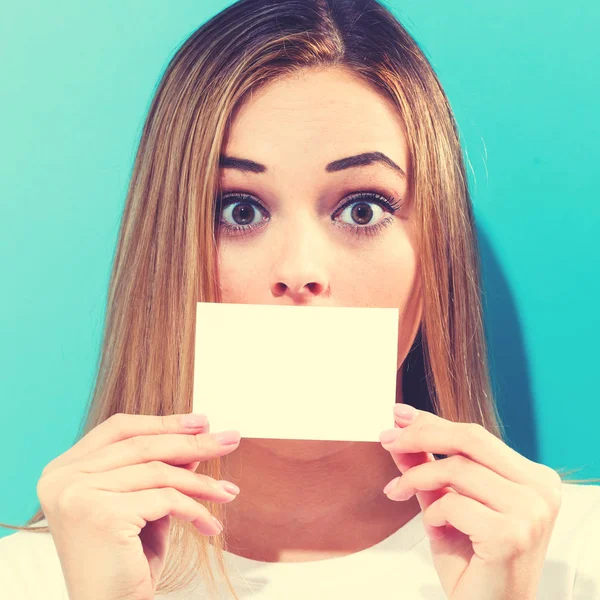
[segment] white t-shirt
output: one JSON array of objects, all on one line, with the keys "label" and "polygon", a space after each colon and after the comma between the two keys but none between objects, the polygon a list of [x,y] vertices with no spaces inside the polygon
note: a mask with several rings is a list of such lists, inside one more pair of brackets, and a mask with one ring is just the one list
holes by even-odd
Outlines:
[{"label": "white t-shirt", "polygon": [[[298,563],[270,563],[257,561],[225,552],[225,562],[235,588],[242,600],[317,600],[326,599],[363,600],[367,598],[403,598],[409,600],[447,600],[431,559],[429,543],[423,528],[421,511],[414,518],[386,539],[367,549],[341,557]],[[564,483],[562,502],[543,567],[537,600],[600,600],[600,486]],[[50,534],[18,531],[0,539],[0,597],[12,600],[68,600],[61,566]],[[186,591],[156,596],[157,600],[197,600],[209,597],[198,576]],[[223,582],[218,599],[231,598]]]}]

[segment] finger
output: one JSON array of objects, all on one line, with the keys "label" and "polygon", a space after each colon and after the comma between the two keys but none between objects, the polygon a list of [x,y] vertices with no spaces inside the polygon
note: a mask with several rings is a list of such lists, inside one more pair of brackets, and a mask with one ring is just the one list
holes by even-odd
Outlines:
[{"label": "finger", "polygon": [[[123,494],[119,501],[120,510],[127,512],[130,520],[134,522],[140,518],[146,522],[155,521],[169,515],[193,523],[202,534],[209,535],[217,535],[216,521],[205,506],[173,488],[164,488],[162,489],[149,489]],[[144,524],[141,524],[134,533],[139,534]]]},{"label": "finger", "polygon": [[[404,474],[391,482],[383,489],[387,492],[388,486],[397,484],[411,469],[423,464],[435,462],[436,460],[432,453],[422,452],[417,453],[405,454],[390,453],[399,471]],[[415,495],[422,511],[428,507],[442,496],[446,490],[435,490],[417,491]],[[434,528],[426,531],[430,537],[438,535],[436,529]]]},{"label": "finger", "polygon": [[[395,486],[397,482],[401,480],[405,473],[411,469],[419,465],[437,461],[433,454],[429,452],[422,451],[413,453],[403,453],[391,452],[392,459],[400,471],[403,475],[388,483],[384,490],[388,493],[388,486],[391,487]],[[416,493],[417,499],[422,510],[426,508],[443,494],[444,490],[435,490],[431,491],[419,491]],[[383,442],[383,446],[388,452],[392,446]],[[399,425],[396,424],[394,432]]]},{"label": "finger", "polygon": [[[403,473],[415,466],[425,463],[434,461],[435,459],[432,453],[424,451],[409,453],[403,453],[391,452],[391,451],[394,447],[387,443],[382,443],[383,447],[390,452],[395,463],[399,470]],[[401,429],[396,425],[394,431]]]},{"label": "finger", "polygon": [[194,473],[196,472],[201,461],[195,461],[188,464],[180,465],[180,468],[182,468],[189,471]]},{"label": "finger", "polygon": [[[192,472],[196,472],[201,461],[194,461],[190,463],[179,466],[184,469],[188,470]],[[210,430],[210,423],[207,423],[206,426],[201,429],[202,434],[203,433],[208,433]]]},{"label": "finger", "polygon": [[[508,446],[500,439],[477,423],[460,423],[452,422],[426,411],[418,411],[417,415],[411,423],[402,427],[396,440],[383,446],[389,451],[400,454],[426,451],[437,454],[450,455],[461,454],[494,471],[499,475],[516,483],[524,485],[530,483],[533,474],[532,466],[537,465]],[[538,483],[546,484],[546,479]]]},{"label": "finger", "polygon": [[[108,445],[134,436],[171,433],[199,432],[208,431],[207,425],[191,428],[186,428],[182,421],[183,414],[158,416],[118,413],[113,415],[98,425],[64,453],[54,459],[45,467],[44,472],[49,472],[55,468],[61,467],[80,459],[86,455]],[[199,417],[204,417],[208,424],[208,418],[204,415],[195,414]]]},{"label": "finger", "polygon": [[[430,506],[422,515],[423,524],[428,528],[437,528],[438,534],[445,526],[447,535],[451,535],[453,528],[468,536],[472,545],[473,552],[482,560],[488,560],[496,556],[500,556],[514,551],[509,540],[515,531],[509,526],[510,520],[504,515],[458,493],[448,493]],[[447,525],[451,526],[448,530]]]},{"label": "finger", "polygon": [[229,492],[223,485],[231,483],[226,481],[219,482],[206,475],[192,473],[186,470],[158,461],[133,465],[99,473],[90,474],[86,480],[87,485],[98,490],[123,493],[158,488],[174,488],[189,496],[219,502],[225,502],[234,499],[237,494]]},{"label": "finger", "polygon": [[506,514],[521,514],[524,507],[531,503],[533,494],[531,490],[501,477],[493,471],[461,455],[455,455],[450,457],[412,468],[400,478],[395,478],[392,489],[388,490],[387,494],[390,499],[407,500],[419,491],[436,490],[442,488],[450,487],[461,495],[468,497],[496,511]]},{"label": "finger", "polygon": [[88,473],[107,471],[130,465],[155,461],[160,461],[173,465],[189,464],[194,461],[202,461],[226,455],[238,447],[240,440],[240,431],[232,431],[235,435],[233,443],[221,443],[219,437],[230,432],[220,432],[212,434],[161,434],[153,436],[139,436],[119,441],[86,456],[69,466],[81,472]]},{"label": "finger", "polygon": [[[416,490],[415,495],[422,511],[423,511],[449,491],[454,491],[449,488],[441,488],[443,489],[423,490]],[[405,468],[405,466],[409,460],[405,457],[409,457],[412,455],[402,455],[392,454],[394,461],[403,472],[404,474],[400,477],[393,480],[395,486],[409,473],[412,468],[416,468],[418,464],[413,467]],[[429,453],[425,461],[420,464],[426,464],[436,462],[435,457]],[[406,498],[396,498],[399,499],[404,499],[408,500],[410,496]],[[390,499],[395,499],[389,495]]]}]

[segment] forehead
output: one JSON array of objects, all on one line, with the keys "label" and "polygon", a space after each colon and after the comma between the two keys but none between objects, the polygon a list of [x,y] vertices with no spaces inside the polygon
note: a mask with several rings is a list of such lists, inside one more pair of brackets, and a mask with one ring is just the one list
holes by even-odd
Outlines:
[{"label": "forehead", "polygon": [[382,152],[406,172],[407,149],[403,122],[395,107],[366,83],[345,71],[331,68],[317,71],[303,71],[268,84],[250,96],[233,116],[224,149],[224,154],[250,158],[268,166],[273,172],[289,158],[295,166],[323,170],[324,164],[339,158],[364,152]]}]

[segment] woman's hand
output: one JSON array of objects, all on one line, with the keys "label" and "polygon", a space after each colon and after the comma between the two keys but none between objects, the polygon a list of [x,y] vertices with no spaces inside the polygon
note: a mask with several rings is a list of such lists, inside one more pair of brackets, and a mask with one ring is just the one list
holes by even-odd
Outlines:
[{"label": "woman's hand", "polygon": [[116,414],[99,424],[72,447],[45,466],[37,486],[37,491],[61,564],[70,600],[152,600],[164,566],[169,542],[170,516],[192,522],[200,533],[208,536],[218,534],[220,529],[208,510],[194,498],[199,498],[221,503],[233,500],[237,495],[227,491],[228,482],[219,482],[195,471],[200,462],[229,454],[239,446],[239,431],[232,437],[208,433],[208,422],[186,427],[183,419],[187,417],[198,419],[201,415],[150,416],[126,414]]},{"label": "woman's hand", "polygon": [[[428,537],[435,567],[446,595],[451,600],[535,600],[544,561],[556,518],[561,504],[562,481],[556,471],[525,458],[478,424],[454,423],[428,412],[415,410],[413,420],[398,417],[398,410],[413,408],[403,404],[397,404],[394,411],[397,427],[382,433],[380,439],[403,475],[392,480],[383,490],[393,500],[407,500],[416,493]],[[398,439],[385,443],[385,433],[394,433]],[[433,454],[450,455],[437,461]]]}]

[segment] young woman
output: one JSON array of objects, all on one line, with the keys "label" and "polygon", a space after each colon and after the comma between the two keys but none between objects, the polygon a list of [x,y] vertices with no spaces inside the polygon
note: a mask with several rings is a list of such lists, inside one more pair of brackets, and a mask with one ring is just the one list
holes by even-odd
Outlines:
[{"label": "young woman", "polygon": [[[208,21],[187,40],[168,66],[149,111],[133,170],[110,286],[103,353],[94,396],[82,439],[45,467],[37,487],[41,508],[24,529],[0,542],[0,589],[9,597],[121,600],[157,598],[249,597],[264,599],[390,597],[465,600],[600,598],[600,580],[593,565],[600,549],[600,487],[564,483],[556,471],[523,457],[504,442],[489,383],[481,305],[479,263],[472,207],[455,121],[442,87],[419,47],[388,9],[373,0],[239,0]],[[191,414],[195,306],[197,301],[310,306],[398,307],[399,311],[396,428],[381,434],[381,444],[240,438],[241,431],[210,433],[207,419]],[[289,406],[290,418],[303,406]]]}]

